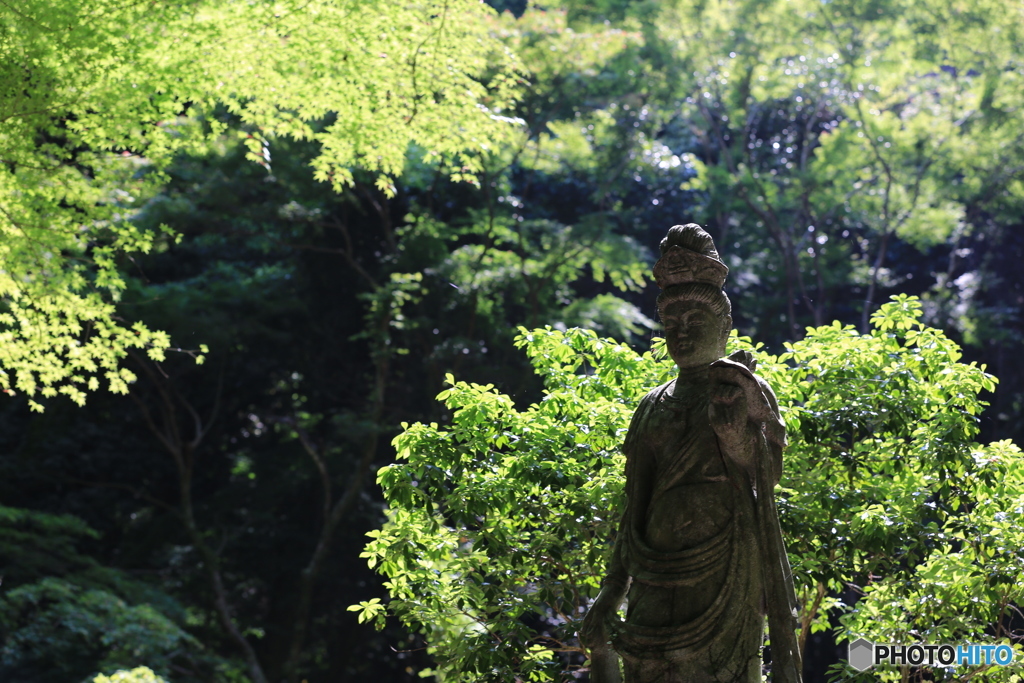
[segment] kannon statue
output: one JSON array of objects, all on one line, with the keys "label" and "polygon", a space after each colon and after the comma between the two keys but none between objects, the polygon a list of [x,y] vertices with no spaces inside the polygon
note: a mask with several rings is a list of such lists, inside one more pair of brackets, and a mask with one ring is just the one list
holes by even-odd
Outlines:
[{"label": "kannon statue", "polygon": [[[661,256],[653,271],[661,292],[657,303],[669,353],[679,369],[678,378],[649,392],[636,409],[625,440],[627,502],[603,587],[582,623],[580,638],[591,654],[591,682],[620,683],[619,657],[626,683],[761,683],[761,651],[766,613],[770,629],[772,679],[776,682],[798,683],[801,667],[795,634],[796,613],[790,568],[783,545],[772,491],[780,476],[786,436],[775,395],[765,380],[754,374],[755,360],[745,351],[723,358],[732,323],[730,301],[722,289],[728,273],[709,234],[695,224],[672,227],[661,244]],[[629,595],[625,622],[618,617],[618,608]]]}]

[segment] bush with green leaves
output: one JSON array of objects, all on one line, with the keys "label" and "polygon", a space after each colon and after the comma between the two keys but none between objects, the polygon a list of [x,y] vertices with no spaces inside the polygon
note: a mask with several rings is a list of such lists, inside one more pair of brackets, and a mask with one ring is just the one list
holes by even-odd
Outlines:
[{"label": "bush with green leaves", "polygon": [[[228,664],[208,651],[184,628],[187,617],[181,605],[169,595],[123,571],[102,565],[77,547],[96,540],[100,535],[77,517],[0,506],[0,571],[4,590],[0,597],[0,680],[12,683],[60,683],[78,681],[95,672],[125,669],[146,664],[164,673],[177,669],[179,683],[203,680],[237,680]],[[150,681],[142,678],[131,678],[124,681]]]},{"label": "bush with green leaves", "polygon": [[109,676],[99,674],[93,679],[93,683],[166,683],[165,679],[157,676],[149,667],[137,667],[131,670],[120,670]]},{"label": "bush with green leaves", "polygon": [[[976,444],[979,392],[993,389],[995,379],[975,364],[962,364],[957,346],[939,331],[923,326],[919,301],[904,295],[874,313],[870,335],[836,324],[808,330],[806,338],[775,357],[745,338],[732,337],[729,350],[749,349],[777,393],[790,438],[782,481],[776,493],[801,604],[801,643],[809,632],[828,628],[830,615],[841,619],[839,641],[863,636],[879,642],[1012,642],[1020,655],[1022,633],[1009,632],[1011,613],[1024,603],[1019,577],[1024,561],[1024,534],[1016,524],[1024,504],[1024,457],[1013,443]],[[522,331],[518,339],[546,384],[544,399],[523,409],[493,387],[454,381],[439,397],[451,412],[450,425],[411,424],[394,440],[399,460],[377,476],[389,504],[389,521],[372,536],[363,556],[387,578],[389,602],[369,601],[351,608],[381,626],[389,613],[425,638],[441,681],[570,680],[586,657],[575,635],[589,601],[595,598],[623,505],[623,458],[619,450],[633,410],[647,390],[674,377],[675,369],[660,339],[643,355],[584,329]],[[1012,681],[1012,669],[985,671],[986,680]],[[835,678],[853,680],[859,674],[843,665],[832,671]],[[846,605],[838,597],[850,588],[862,596]],[[882,670],[882,678],[900,678],[909,672]]]}]

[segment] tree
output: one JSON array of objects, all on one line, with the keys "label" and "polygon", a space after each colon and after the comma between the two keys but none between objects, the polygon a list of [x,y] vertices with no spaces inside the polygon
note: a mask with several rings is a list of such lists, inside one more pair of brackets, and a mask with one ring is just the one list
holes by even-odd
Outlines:
[{"label": "tree", "polygon": [[163,232],[142,230],[131,220],[140,205],[165,178],[162,172],[177,152],[197,151],[226,131],[225,112],[241,119],[249,156],[270,170],[270,142],[281,136],[316,141],[320,151],[313,161],[316,177],[339,189],[353,183],[352,168],[367,168],[385,193],[393,193],[392,177],[400,173],[411,144],[427,159],[448,157],[453,177],[472,180],[480,169],[478,152],[501,140],[516,122],[500,113],[509,104],[516,78],[514,58],[488,31],[486,6],[472,0],[442,0],[406,5],[383,2],[287,1],[270,4],[242,4],[221,0],[150,4],[103,0],[34,0],[4,5],[0,15],[0,45],[5,56],[0,73],[0,228],[6,236],[0,285],[3,302],[0,389],[47,397],[63,392],[79,403],[103,381],[110,390],[123,393],[134,375],[117,364],[131,348],[144,349],[154,361],[162,358],[170,340],[139,322],[126,326],[114,312],[126,282],[119,270],[125,259],[153,248]]},{"label": "tree", "polygon": [[[802,335],[804,326],[837,319],[867,328],[871,310],[892,293],[905,292],[922,296],[927,322],[966,342],[968,354],[998,365],[1006,381],[999,388],[985,433],[1014,436],[1022,404],[1013,394],[1021,341],[1012,330],[1021,310],[1015,292],[1024,287],[1012,267],[1020,210],[1020,95],[1021,13],[1017,4],[997,1],[960,6],[931,2],[831,3],[755,2],[544,2],[544,7],[565,9],[568,26],[579,35],[615,30],[632,38],[630,70],[639,77],[581,122],[595,125],[594,150],[602,150],[599,119],[612,117],[620,128],[644,135],[649,152],[627,145],[623,164],[637,163],[635,189],[649,206],[638,218],[657,228],[692,219],[706,226],[730,256],[735,291],[749,291],[756,302],[737,311],[737,325],[775,348]],[[661,160],[680,162],[678,183],[644,173],[642,160],[661,148]]]},{"label": "tree", "polygon": [[[802,335],[804,326],[836,319],[866,328],[872,308],[895,292],[921,295],[927,322],[963,342],[970,358],[990,363],[1004,379],[983,422],[986,438],[1019,438],[1022,406],[1018,392],[1022,280],[1013,266],[1020,254],[1021,175],[1020,100],[1021,13],[1018,5],[997,0],[962,6],[927,2],[839,3],[747,2],[574,2],[561,2],[572,37],[616,32],[632,41],[625,62],[610,58],[594,82],[612,82],[608,67],[622,66],[616,94],[604,101],[587,96],[579,122],[596,126],[582,136],[602,158],[601,169],[617,169],[617,159],[636,173],[632,197],[620,184],[610,195],[634,213],[640,243],[653,248],[665,226],[692,219],[706,226],[729,256],[734,291],[750,293],[735,314],[738,328],[775,348]],[[612,117],[617,131],[634,131],[635,144],[601,135],[601,123]],[[555,146],[576,144],[567,125],[555,135]],[[649,173],[648,158],[665,167]],[[557,3],[545,3],[551,16]]]},{"label": "tree", "polygon": [[[862,324],[863,300],[880,242],[873,216],[878,214],[878,164],[850,118],[848,132],[812,127],[807,173],[780,160],[807,122],[809,92],[791,72],[807,44],[832,40],[820,25],[786,8],[819,9],[798,3],[546,2],[542,6],[493,0],[490,6],[514,12],[446,23],[437,40],[473,28],[492,46],[496,71],[509,50],[518,55],[519,101],[498,113],[496,100],[468,112],[504,132],[487,148],[428,158],[424,138],[402,142],[419,121],[381,114],[392,125],[383,142],[399,141],[408,154],[387,187],[375,170],[352,167],[352,184],[336,190],[312,177],[332,115],[309,124],[315,139],[292,140],[288,112],[264,126],[245,98],[182,99],[138,130],[150,136],[168,127],[168,164],[157,169],[155,148],[115,147],[110,182],[131,184],[131,228],[153,237],[150,252],[114,257],[125,286],[116,310],[123,328],[141,321],[207,361],[200,367],[184,352],[155,363],[140,347],[119,368],[135,375],[133,398],[96,393],[84,409],[51,399],[44,415],[28,415],[24,394],[0,401],[0,498],[6,505],[78,516],[101,534],[87,550],[99,563],[159,587],[188,610],[187,632],[243,672],[244,641],[267,677],[323,683],[370,678],[411,681],[426,662],[421,640],[391,619],[381,634],[362,627],[344,606],[386,597],[372,572],[356,559],[366,530],[381,525],[381,502],[369,474],[395,457],[389,443],[403,422],[450,424],[451,409],[433,399],[449,373],[463,381],[500,386],[519,410],[542,397],[542,381],[514,345],[516,325],[586,328],[646,350],[655,317],[645,263],[669,224],[705,221],[730,256],[738,327],[779,351],[816,318]],[[1010,57],[993,86],[992,113],[975,112],[960,129],[968,141],[934,145],[944,121],[903,108],[900,123],[924,148],[894,137],[897,180],[911,179],[918,159],[930,160],[926,175],[965,218],[949,237],[928,248],[900,228],[889,239],[875,299],[898,290],[923,294],[924,321],[970,343],[964,353],[992,364],[1004,380],[982,420],[1014,436],[1024,404],[1012,394],[1019,371],[1020,226],[1016,171],[1013,13],[997,22],[977,3],[960,11],[984,61],[992,51]],[[287,88],[321,99],[343,75],[372,93],[416,44],[374,55],[348,71],[313,44],[358,46],[382,15],[407,10],[371,2],[345,4],[369,20],[347,31],[357,15],[318,15],[301,46],[244,29],[247,12],[273,11],[263,4],[195,2],[178,9],[192,12],[197,44],[178,44],[151,72],[183,68],[189,85],[214,87],[217,69],[272,103]],[[842,202],[862,167],[873,174],[850,204],[856,219],[801,234],[794,196],[772,197],[782,231],[792,232],[797,270],[813,303],[797,301],[788,317],[785,263],[771,236],[732,191],[704,110],[685,99],[696,93],[733,94],[736,78],[698,92],[696,76],[734,65],[747,48],[764,57],[755,68],[756,162],[777,187],[813,188],[814,210],[846,215]],[[891,74],[876,84],[916,102],[935,83],[940,113],[965,114],[979,77],[968,69],[941,70],[974,58],[962,51],[948,62],[921,54],[891,72],[851,62],[855,75]],[[865,15],[852,5],[831,3],[840,13],[842,31],[874,36],[863,55],[928,36],[965,48],[946,7],[937,7],[935,31],[907,32],[915,7],[900,3],[873,3]],[[196,435],[186,403],[202,417],[204,433],[183,468],[144,422],[141,402],[165,437],[176,427],[187,443]],[[315,15],[268,16],[265,25],[283,34]],[[221,611],[202,546],[213,551],[226,602]],[[286,77],[264,68],[265,80],[244,79],[258,59],[287,69]],[[347,118],[372,131],[377,111],[354,108]],[[162,390],[174,393],[174,419],[161,429]],[[198,538],[180,522],[187,489]],[[155,107],[128,84],[121,97]],[[883,112],[890,105],[873,90],[863,96]],[[466,167],[477,168],[476,182],[453,181]],[[158,15],[145,14],[124,23],[146,28]],[[841,141],[820,165],[814,151]],[[164,33],[128,35],[141,46]],[[524,125],[493,120],[491,114],[523,119]],[[112,60],[132,60],[131,52],[114,49]],[[102,68],[71,76],[94,81]],[[240,639],[225,628],[223,614],[231,617]],[[701,40],[690,29],[698,25],[714,39]],[[819,652],[825,634],[807,637]],[[160,6],[172,28],[176,10]],[[453,46],[462,55],[474,41]],[[998,23],[1006,32],[988,40]]]},{"label": "tree", "polygon": [[[159,578],[193,610],[192,635],[228,656],[240,656],[251,679],[295,679],[352,665],[336,652],[326,664],[318,653],[336,641],[338,625],[325,633],[311,624],[348,616],[342,608],[361,594],[327,603],[316,598],[327,589],[347,591],[369,579],[349,570],[332,547],[347,542],[352,556],[379,509],[362,493],[374,462],[388,462],[385,437],[420,392],[434,394],[436,387],[422,380],[422,358],[447,352],[467,365],[488,367],[511,344],[510,325],[536,315],[545,321],[562,307],[550,300],[593,264],[604,264],[610,279],[627,288],[638,269],[635,245],[622,240],[617,251],[595,234],[545,222],[530,226],[525,250],[509,249],[508,218],[468,211],[448,223],[426,216],[398,230],[386,197],[364,172],[342,193],[310,181],[307,163],[316,146],[307,142],[277,142],[273,180],[244,158],[244,146],[228,138],[222,151],[203,158],[180,158],[167,169],[168,182],[135,219],[141,230],[167,223],[182,236],[137,260],[139,269],[127,279],[122,309],[183,339],[203,339],[211,349],[201,368],[182,353],[157,364],[135,352],[127,365],[139,378],[129,386],[133,405],[118,407],[115,398],[95,399],[81,419],[54,408],[36,422],[39,432],[65,434],[60,441],[25,439],[12,450],[10,475],[36,491],[52,474],[74,491],[56,504],[104,524],[106,531],[128,541],[124,550],[133,569]],[[497,294],[510,282],[516,285],[524,271],[538,292],[531,313],[509,312]],[[427,323],[442,325],[452,301],[476,314],[447,322],[473,341],[474,355],[431,331]],[[116,440],[103,420],[119,413]],[[4,498],[25,497],[17,485],[8,485]],[[511,260],[523,269],[494,268]],[[338,297],[337,292],[360,292],[360,296]],[[447,244],[462,240],[452,255]]]},{"label": "tree", "polygon": [[[751,350],[777,393],[790,436],[778,503],[801,601],[801,644],[810,632],[829,628],[829,617],[841,619],[840,639],[865,636],[880,642],[1012,642],[1019,648],[1023,634],[1008,629],[1024,595],[1015,577],[1021,561],[1021,532],[1010,520],[1022,501],[1024,457],[1013,443],[976,444],[978,393],[995,382],[981,367],[959,363],[959,349],[939,331],[923,326],[919,301],[900,296],[874,313],[869,335],[838,324],[813,329],[779,356],[770,356],[744,338],[733,337],[730,348]],[[617,451],[639,396],[675,374],[660,339],[643,357],[614,341],[583,330],[546,330],[522,331],[518,340],[545,381],[545,398],[522,411],[493,387],[456,382],[439,396],[453,413],[451,427],[413,423],[394,441],[400,461],[378,472],[389,507],[389,521],[375,533],[363,556],[387,578],[390,602],[368,601],[352,608],[378,625],[389,612],[426,638],[441,680],[570,680],[586,654],[574,636],[583,613],[597,591],[621,507],[623,458]],[[862,597],[846,605],[834,596],[852,587]],[[988,670],[986,680],[1011,680],[1012,671]],[[840,667],[838,677],[856,679],[854,670]],[[882,672],[888,680],[908,673]]]},{"label": "tree", "polygon": [[[880,294],[897,283],[892,251],[897,242],[923,252],[936,245],[959,241],[972,228],[986,230],[976,215],[981,206],[1019,196],[1014,181],[1020,177],[1019,89],[1005,87],[1017,74],[1024,17],[1017,6],[1001,2],[979,3],[964,11],[944,3],[889,2],[868,6],[855,2],[821,3],[671,2],[656,10],[643,5],[626,11],[645,26],[646,49],[658,53],[667,85],[661,138],[693,155],[698,177],[685,186],[704,196],[700,219],[724,245],[734,240],[752,280],[776,283],[784,299],[761,287],[790,325],[789,338],[799,337],[804,319],[820,327],[830,314],[846,318],[842,300],[860,298],[860,327],[864,332]],[[759,263],[763,249],[778,253],[783,266],[777,273]]]},{"label": "tree", "polygon": [[6,589],[0,599],[0,636],[4,644],[0,659],[0,672],[6,682],[55,682],[80,679],[88,674],[146,663],[167,674],[173,670],[181,680],[198,681],[226,665],[184,630],[185,609],[169,595],[116,569],[104,566],[78,548],[86,541],[95,542],[99,534],[75,517],[0,507],[0,568]]}]

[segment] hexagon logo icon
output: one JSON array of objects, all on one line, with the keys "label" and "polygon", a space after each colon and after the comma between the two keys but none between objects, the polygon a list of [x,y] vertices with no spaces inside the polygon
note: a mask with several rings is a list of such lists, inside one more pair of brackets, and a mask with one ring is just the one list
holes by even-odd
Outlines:
[{"label": "hexagon logo icon", "polygon": [[860,638],[850,643],[848,651],[848,663],[855,669],[859,671],[863,671],[869,668],[873,665],[873,655],[874,645],[865,639]]}]

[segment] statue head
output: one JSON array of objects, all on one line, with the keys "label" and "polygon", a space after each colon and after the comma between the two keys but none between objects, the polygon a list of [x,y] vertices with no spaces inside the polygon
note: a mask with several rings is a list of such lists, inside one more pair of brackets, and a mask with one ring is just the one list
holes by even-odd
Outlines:
[{"label": "statue head", "polygon": [[680,368],[706,365],[724,355],[726,342],[732,325],[731,304],[722,287],[729,270],[720,259],[709,234],[695,223],[671,228],[660,246],[661,257],[654,268],[655,278],[662,290],[657,302],[659,315],[664,325],[669,353]]}]

